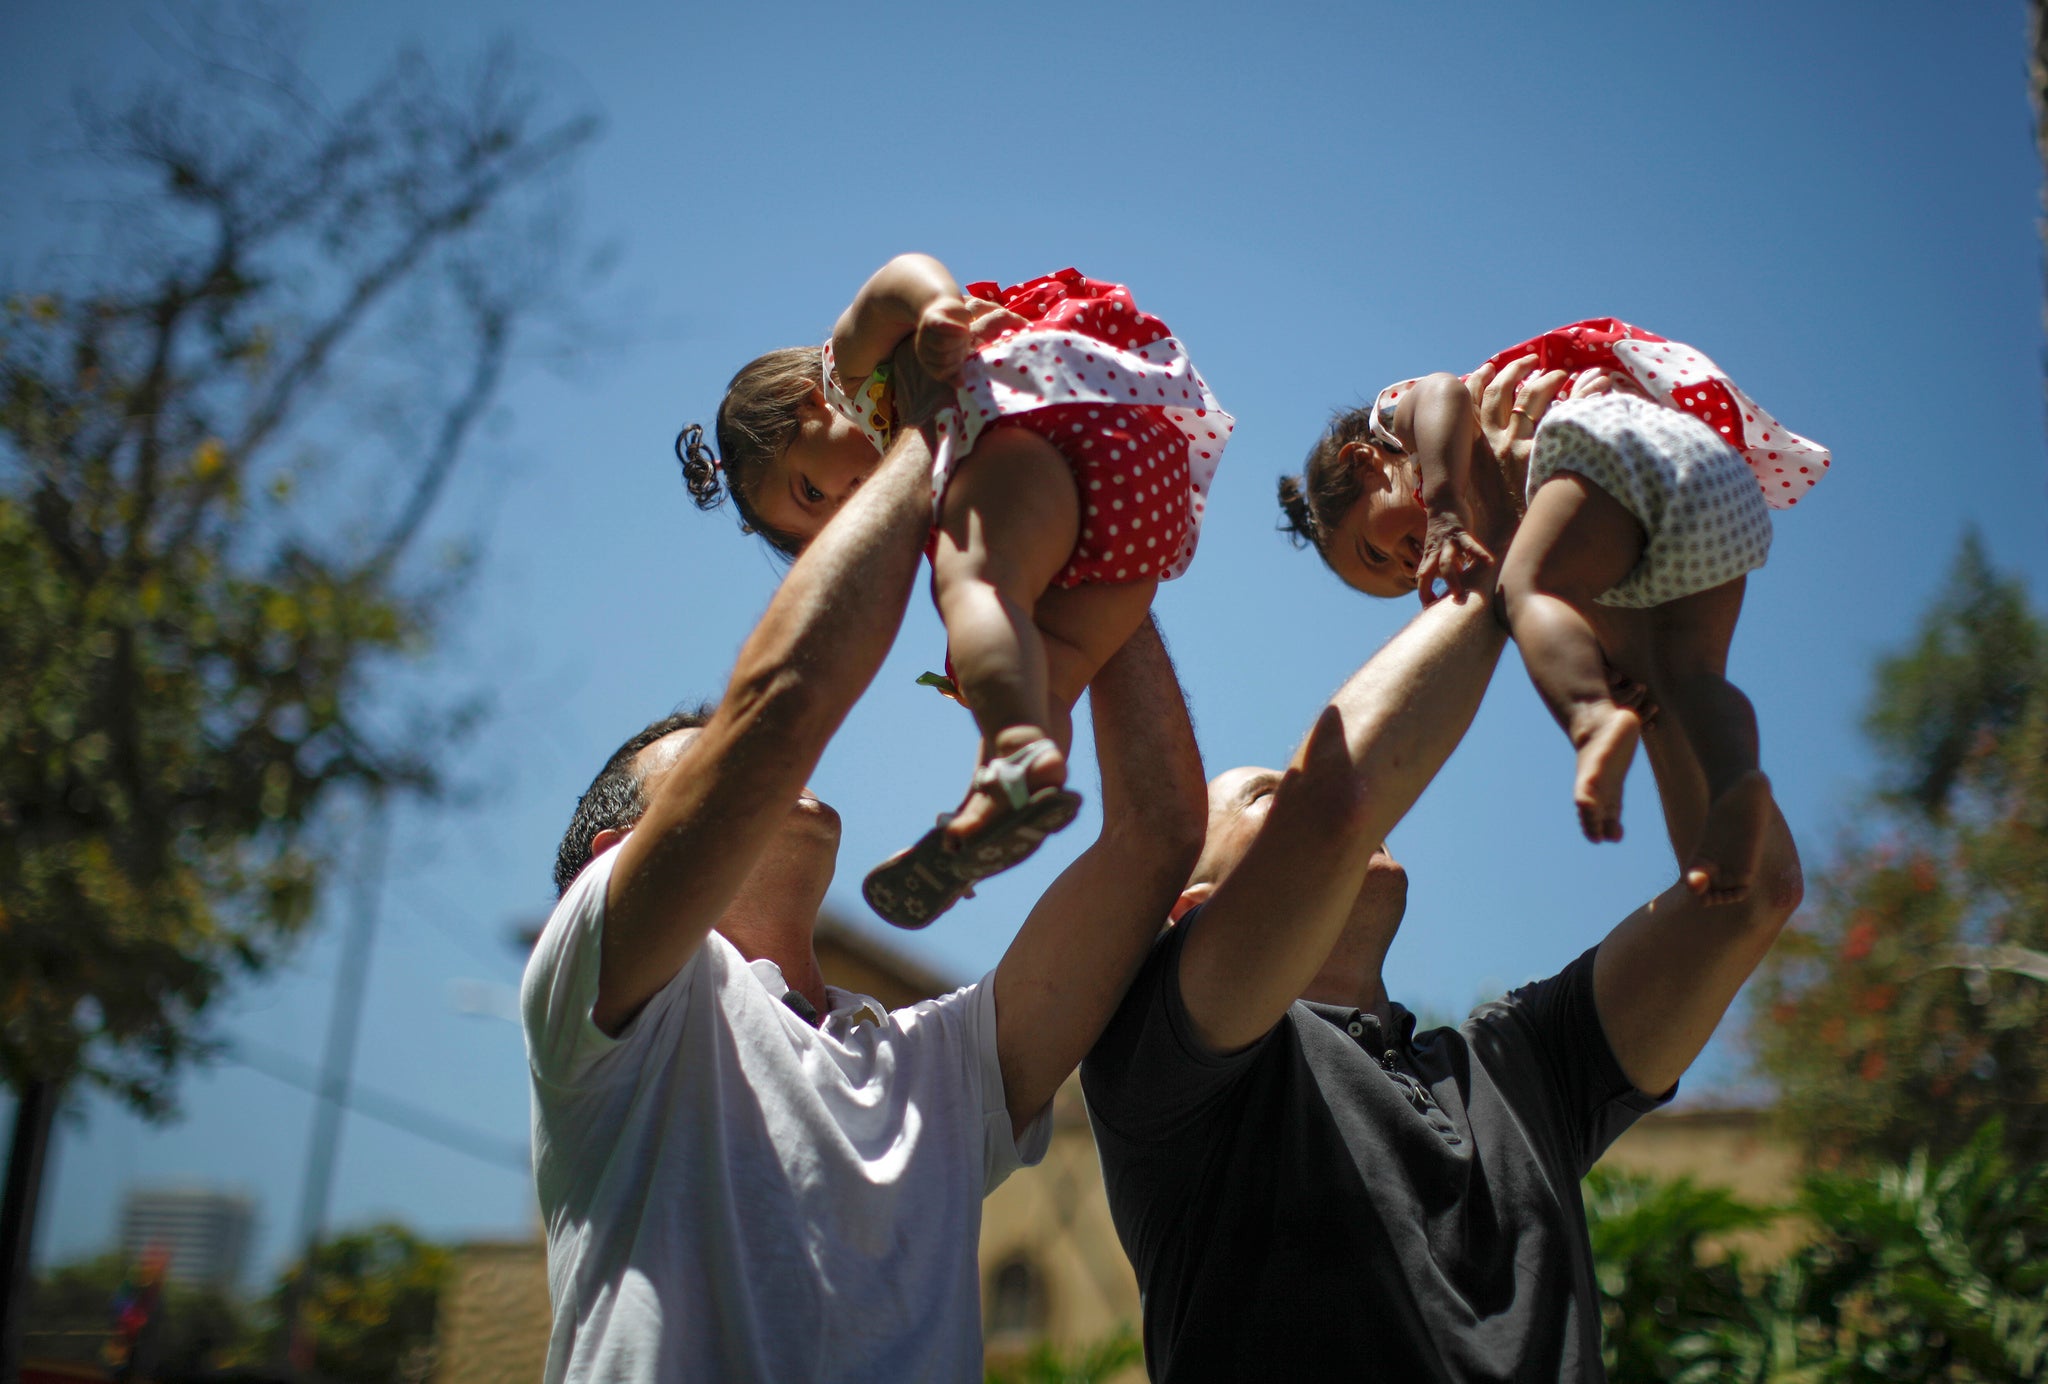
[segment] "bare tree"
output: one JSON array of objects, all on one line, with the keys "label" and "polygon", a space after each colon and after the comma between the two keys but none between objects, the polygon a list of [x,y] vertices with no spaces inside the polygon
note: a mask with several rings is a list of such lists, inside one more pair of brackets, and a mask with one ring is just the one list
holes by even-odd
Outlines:
[{"label": "bare tree", "polygon": [[555,110],[508,46],[455,74],[409,51],[346,105],[329,104],[258,11],[233,24],[191,21],[173,33],[176,72],[111,104],[81,103],[79,153],[101,189],[92,251],[67,255],[39,281],[7,285],[0,325],[0,1074],[19,1100],[0,1239],[7,1324],[17,1319],[42,1153],[59,1093],[79,1081],[114,1092],[147,1115],[171,1110],[179,1068],[208,1051],[204,1015],[224,985],[272,966],[309,922],[323,875],[322,811],[336,796],[431,791],[438,751],[475,713],[462,697],[394,693],[391,675],[429,648],[467,564],[418,551],[430,517],[517,357],[558,334],[575,294],[566,176],[598,127],[589,113]]}]

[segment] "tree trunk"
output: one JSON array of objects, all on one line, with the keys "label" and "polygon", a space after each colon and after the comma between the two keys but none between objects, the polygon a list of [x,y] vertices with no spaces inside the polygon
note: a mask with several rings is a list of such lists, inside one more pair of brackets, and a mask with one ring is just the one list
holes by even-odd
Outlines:
[{"label": "tree trunk", "polygon": [[20,1088],[0,1210],[0,1384],[19,1384],[23,1361],[23,1342],[30,1291],[31,1252],[37,1211],[56,1109],[61,1101],[62,1084],[54,1081],[31,1081]]},{"label": "tree trunk", "polygon": [[[2029,90],[2036,126],[2037,149],[2044,171],[2048,173],[2048,0],[2030,0],[2028,8],[2028,50]],[[2048,214],[2038,223],[2044,244],[2048,246]],[[2042,198],[2044,213],[2048,213],[2048,185],[2043,185]],[[2044,325],[2048,325],[2048,303],[2044,303]],[[2044,380],[2044,388],[2048,388],[2048,380]]]}]

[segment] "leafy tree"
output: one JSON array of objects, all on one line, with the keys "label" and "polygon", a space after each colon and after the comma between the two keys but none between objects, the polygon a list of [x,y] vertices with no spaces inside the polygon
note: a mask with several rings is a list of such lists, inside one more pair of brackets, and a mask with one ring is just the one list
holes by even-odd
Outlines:
[{"label": "leafy tree", "polygon": [[[402,1225],[385,1223],[328,1238],[316,1249],[311,1289],[300,1300],[300,1320],[310,1335],[312,1374],[336,1384],[421,1384],[433,1374],[437,1303],[454,1267],[450,1251],[422,1240]],[[280,1310],[296,1289],[305,1267],[300,1262],[283,1274],[270,1300]]]},{"label": "leafy tree", "polygon": [[1780,1114],[1813,1153],[1828,1163],[1866,1155],[1902,1161],[1916,1145],[1951,1152],[1997,1116],[2013,1157],[2037,1162],[2048,1157],[2048,625],[2030,606],[2022,583],[1993,570],[1975,536],[1966,537],[1946,587],[1924,618],[1911,647],[1880,662],[1866,727],[1883,769],[1863,833],[1843,846],[1809,895],[1817,901],[1785,935],[1759,974],[1750,1034],[1761,1067],[1778,1085]]},{"label": "leafy tree", "polygon": [[418,552],[429,517],[521,346],[567,324],[570,233],[564,179],[596,128],[589,115],[554,113],[502,47],[464,75],[406,53],[354,101],[330,103],[296,67],[259,10],[241,27],[195,25],[184,70],[104,106],[80,100],[80,149],[101,213],[36,280],[0,286],[0,1077],[19,1097],[0,1231],[0,1374],[9,1365],[41,1158],[59,1091],[79,1082],[111,1091],[148,1116],[168,1114],[180,1065],[208,1051],[203,1015],[226,983],[271,967],[308,923],[323,874],[322,812],[336,797],[431,790],[437,752],[475,708],[393,679],[432,643],[467,560]]}]

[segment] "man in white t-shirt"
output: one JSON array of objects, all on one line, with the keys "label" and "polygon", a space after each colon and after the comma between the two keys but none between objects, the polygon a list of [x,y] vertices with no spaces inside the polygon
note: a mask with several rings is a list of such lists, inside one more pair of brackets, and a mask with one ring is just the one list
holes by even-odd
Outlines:
[{"label": "man in white t-shirt", "polygon": [[930,512],[929,457],[914,433],[900,441],[795,564],[742,652],[717,710],[658,722],[620,748],[581,801],[556,866],[562,894],[528,965],[521,998],[532,1078],[535,1174],[547,1232],[553,1319],[546,1380],[980,1380],[982,1371],[976,1254],[981,1198],[1013,1170],[1044,1154],[1049,1101],[1111,1015],[1200,850],[1207,800],[1185,704],[1157,633],[1149,623],[1105,666],[1090,691],[1105,820],[1101,836],[1051,885],[991,974],[956,993],[895,1011],[823,983],[813,947],[814,920],[833,872],[840,818],[803,788],[830,737],[885,657],[915,578]]}]

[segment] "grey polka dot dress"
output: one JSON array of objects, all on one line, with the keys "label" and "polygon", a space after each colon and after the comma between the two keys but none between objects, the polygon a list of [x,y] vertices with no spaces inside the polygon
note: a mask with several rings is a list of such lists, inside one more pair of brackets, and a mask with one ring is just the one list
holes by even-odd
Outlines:
[{"label": "grey polka dot dress", "polygon": [[1579,474],[1611,495],[1641,522],[1648,538],[1639,564],[1619,583],[1596,599],[1604,605],[1632,608],[1656,607],[1725,583],[1766,564],[1772,538],[1770,508],[1746,458],[1699,419],[1645,398],[1613,394],[1560,402],[1551,408],[1537,429],[1528,480],[1529,494],[1560,471]]}]

